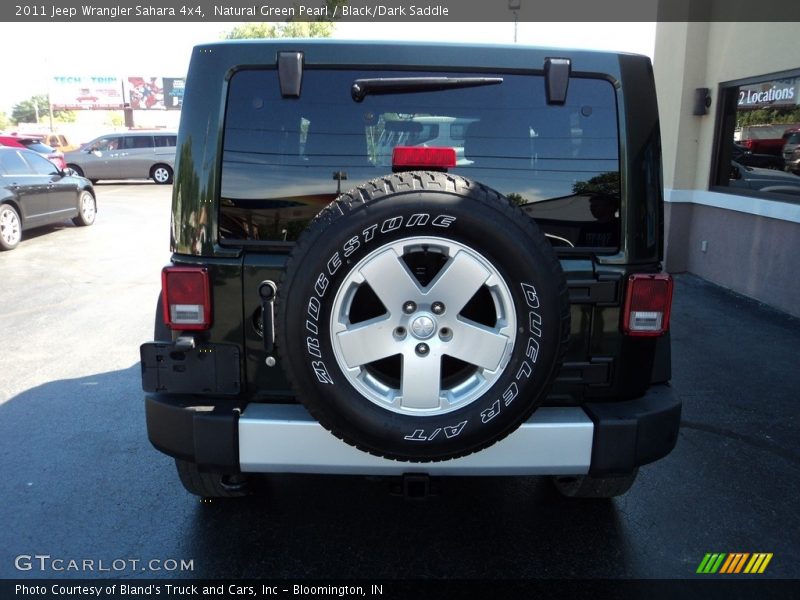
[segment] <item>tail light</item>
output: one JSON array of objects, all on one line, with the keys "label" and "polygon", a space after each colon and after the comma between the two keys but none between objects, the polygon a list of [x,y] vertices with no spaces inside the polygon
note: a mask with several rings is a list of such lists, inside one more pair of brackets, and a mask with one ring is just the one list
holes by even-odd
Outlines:
[{"label": "tail light", "polygon": [[66,164],[63,153],[59,152],[57,153],[53,153],[48,155],[49,160],[58,167],[62,171],[66,169]]},{"label": "tail light", "polygon": [[673,284],[672,277],[664,272],[657,274],[634,274],[629,277],[625,302],[623,321],[623,330],[625,334],[632,336],[660,336],[668,330],[672,298]]},{"label": "tail light", "polygon": [[398,146],[393,148],[392,157],[392,167],[395,172],[415,169],[428,170],[443,171],[456,166],[456,152],[455,148],[449,147],[427,147],[405,146]]},{"label": "tail light", "polygon": [[176,267],[170,266],[164,268],[162,272],[162,297],[164,318],[166,325],[172,329],[191,330],[201,330],[208,329],[211,324],[211,306],[209,278],[207,269],[198,267]]}]

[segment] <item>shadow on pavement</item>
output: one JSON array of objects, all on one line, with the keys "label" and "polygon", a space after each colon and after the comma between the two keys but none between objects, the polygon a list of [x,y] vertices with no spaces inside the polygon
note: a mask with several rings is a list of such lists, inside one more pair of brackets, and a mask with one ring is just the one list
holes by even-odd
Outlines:
[{"label": "shadow on pavement", "polygon": [[[614,502],[573,503],[562,500],[544,478],[450,478],[435,481],[435,495],[424,501],[410,501],[392,494],[394,479],[329,476],[274,475],[258,478],[256,495],[244,499],[206,503],[182,490],[171,460],[151,448],[146,436],[138,364],[124,370],[50,383],[25,391],[0,406],[0,439],[5,475],[0,486],[0,521],[5,524],[0,559],[0,577],[311,577],[324,578],[383,577],[484,578],[625,574],[627,540]],[[47,554],[54,558],[103,560],[107,567],[114,559],[137,559],[137,567],[114,571],[16,571],[13,560],[19,555]],[[193,560],[193,572],[141,571],[141,564],[151,560]]]}]

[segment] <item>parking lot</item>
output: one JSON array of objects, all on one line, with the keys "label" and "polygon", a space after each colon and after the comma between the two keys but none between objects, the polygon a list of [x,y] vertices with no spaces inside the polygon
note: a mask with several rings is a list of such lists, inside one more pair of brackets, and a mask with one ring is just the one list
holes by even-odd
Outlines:
[{"label": "parking lot", "polygon": [[[129,566],[114,577],[423,578],[532,578],[537,577],[692,578],[706,552],[762,552],[775,554],[763,577],[800,578],[800,513],[800,442],[798,416],[800,321],[685,274],[677,278],[672,320],[674,386],[684,402],[683,424],[677,447],[669,457],[643,469],[631,493],[612,501],[565,501],[539,478],[455,478],[436,481],[434,497],[414,502],[393,494],[393,480],[324,476],[272,476],[258,483],[258,494],[242,500],[203,502],[182,490],[170,459],[155,451],[146,439],[138,359],[138,344],[150,340],[161,267],[168,261],[170,187],[148,183],[97,184],[98,216],[94,227],[57,226],[25,234],[18,249],[0,254],[0,332],[0,451],[4,475],[0,483],[0,578],[109,576],[107,572],[18,571],[17,556],[43,554],[65,559],[162,561],[143,570]],[[193,562],[188,573],[154,567],[170,560]]]}]

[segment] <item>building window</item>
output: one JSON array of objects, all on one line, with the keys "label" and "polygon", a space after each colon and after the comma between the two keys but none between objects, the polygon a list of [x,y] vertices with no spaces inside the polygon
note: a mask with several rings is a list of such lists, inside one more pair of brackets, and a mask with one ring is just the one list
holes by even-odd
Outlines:
[{"label": "building window", "polygon": [[712,190],[779,200],[800,202],[800,69],[767,75],[720,84],[718,116],[710,186]]}]

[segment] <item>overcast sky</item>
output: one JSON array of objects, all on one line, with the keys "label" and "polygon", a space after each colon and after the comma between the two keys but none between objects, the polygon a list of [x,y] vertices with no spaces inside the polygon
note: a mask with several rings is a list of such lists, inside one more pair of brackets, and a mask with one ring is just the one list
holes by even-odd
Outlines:
[{"label": "overcast sky", "polygon": [[[130,75],[180,77],[186,75],[191,49],[195,44],[218,40],[237,23],[114,23],[1,23],[0,46],[2,84],[0,88],[0,111],[10,114],[13,105],[38,93],[46,93],[50,77],[75,75],[124,76]],[[523,23],[518,24],[518,42],[523,44],[625,51],[653,56],[656,23]],[[338,22],[334,37],[348,39],[424,40],[493,43],[513,43],[514,23],[413,23],[348,23]]]}]

